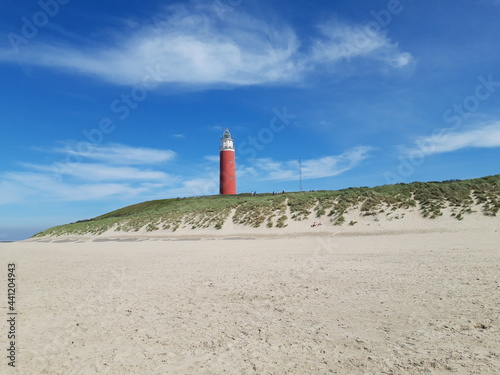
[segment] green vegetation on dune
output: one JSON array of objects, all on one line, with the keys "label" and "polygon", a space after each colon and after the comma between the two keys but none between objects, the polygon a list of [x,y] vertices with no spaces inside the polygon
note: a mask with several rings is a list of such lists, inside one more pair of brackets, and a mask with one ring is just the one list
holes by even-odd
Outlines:
[{"label": "green vegetation on dune", "polygon": [[[145,202],[125,207],[91,219],[51,228],[33,237],[92,234],[101,234],[112,228],[118,231],[137,231],[143,228],[147,231],[168,230],[174,232],[181,227],[190,229],[207,228],[221,229],[232,212],[233,224],[254,227],[286,227],[288,220],[300,221],[310,219],[327,217],[333,225],[345,225],[345,213],[358,208],[361,216],[369,216],[388,215],[398,209],[418,209],[423,217],[433,219],[442,215],[445,207],[451,208],[451,215],[461,221],[464,216],[472,212],[475,205],[479,205],[483,214],[495,217],[500,209],[500,174],[477,179],[405,184],[385,185],[372,188],[364,187],[330,191],[296,192],[281,194],[261,194],[254,196],[245,193],[233,196],[209,196],[158,200]],[[355,225],[352,220],[348,225]]]}]

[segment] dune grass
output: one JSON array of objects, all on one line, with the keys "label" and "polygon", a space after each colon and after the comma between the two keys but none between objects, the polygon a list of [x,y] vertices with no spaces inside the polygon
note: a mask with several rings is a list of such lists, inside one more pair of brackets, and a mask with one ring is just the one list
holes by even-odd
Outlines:
[{"label": "dune grass", "polygon": [[118,231],[133,232],[143,228],[147,231],[168,230],[174,232],[181,227],[190,229],[207,228],[221,229],[231,213],[233,223],[256,228],[261,226],[282,228],[287,226],[287,220],[299,221],[316,218],[328,217],[333,225],[342,225],[345,221],[345,214],[351,209],[359,209],[361,216],[376,216],[389,213],[399,209],[417,208],[424,218],[434,219],[442,215],[445,207],[451,208],[452,214],[459,221],[472,212],[475,205],[480,205],[483,215],[496,216],[500,209],[500,174],[476,179],[388,185],[379,186],[371,188],[362,187],[331,191],[294,192],[280,194],[259,194],[255,196],[244,194],[229,196],[222,195],[169,199],[149,201],[125,207],[90,219],[51,228],[33,237],[92,234],[101,234],[112,228]]}]

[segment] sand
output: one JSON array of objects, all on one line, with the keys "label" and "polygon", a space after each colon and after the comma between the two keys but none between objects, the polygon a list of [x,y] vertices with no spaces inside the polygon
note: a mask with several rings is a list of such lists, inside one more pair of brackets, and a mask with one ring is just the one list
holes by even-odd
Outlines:
[{"label": "sand", "polygon": [[[448,225],[395,231],[371,230],[303,235],[263,236],[202,237],[156,238],[114,238],[46,239],[42,242],[23,242],[0,245],[1,268],[0,339],[3,353],[0,368],[2,374],[357,374],[500,374],[499,293],[499,236],[497,219],[484,226],[470,224],[452,228]],[[6,269],[9,262],[15,262],[17,283],[16,369],[7,366],[7,337]]]}]

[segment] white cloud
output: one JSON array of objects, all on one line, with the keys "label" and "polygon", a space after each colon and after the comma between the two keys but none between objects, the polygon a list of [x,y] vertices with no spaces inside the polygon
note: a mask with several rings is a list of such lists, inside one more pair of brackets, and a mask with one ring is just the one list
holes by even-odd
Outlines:
[{"label": "white cloud", "polygon": [[[315,159],[307,159],[301,161],[302,179],[311,179],[329,177],[335,176],[356,167],[364,160],[368,158],[373,148],[366,146],[359,146],[343,153],[339,155],[333,155]],[[256,175],[262,180],[296,180],[299,176],[299,165],[297,160],[285,161],[276,161],[270,158],[261,158],[255,160],[250,167],[244,167],[246,173]]]},{"label": "white cloud", "polygon": [[302,164],[302,170],[303,178],[308,179],[334,176],[340,174],[357,166],[365,159],[369,158],[369,154],[373,149],[367,146],[361,146],[345,152],[343,154],[336,156],[327,156],[322,158],[310,160],[305,160]]},{"label": "white cloud", "polygon": [[163,150],[147,148],[135,147],[119,144],[111,144],[104,146],[93,146],[84,149],[80,149],[76,146],[69,144],[62,148],[57,148],[53,151],[73,156],[72,160],[80,161],[84,158],[92,159],[114,164],[139,165],[159,163],[171,161],[176,157],[176,153],[171,150]]},{"label": "white cloud", "polygon": [[8,191],[14,189],[19,192],[17,195],[8,197],[14,201],[0,200],[0,204],[12,203],[22,201],[29,199],[46,200],[72,201],[97,200],[119,195],[124,196],[134,196],[147,192],[147,188],[139,186],[134,186],[124,183],[91,183],[85,182],[73,183],[64,182],[60,180],[55,175],[30,172],[8,172],[1,176],[4,181],[0,187],[1,192]]},{"label": "white cloud", "polygon": [[221,23],[214,4],[197,2],[179,4],[169,7],[148,25],[131,32],[120,32],[111,45],[81,48],[66,45],[45,43],[33,41],[22,47],[18,53],[0,52],[0,60],[20,61],[27,64],[63,69],[70,72],[93,76],[117,84],[138,84],[153,70],[153,78],[159,83],[188,85],[193,88],[273,84],[293,84],[301,81],[307,73],[322,64],[334,64],[343,59],[358,57],[380,60],[392,67],[397,68],[407,65],[411,59],[411,54],[400,52],[397,44],[390,42],[383,32],[372,32],[367,34],[362,26],[333,21],[320,25],[321,38],[305,44],[288,25],[265,22],[262,18],[253,17],[237,9]]},{"label": "white cloud", "polygon": [[319,29],[324,37],[320,40],[315,41],[312,51],[312,57],[313,61],[323,63],[333,63],[358,57],[368,57],[374,59],[383,61],[394,67],[398,68],[408,65],[412,59],[411,54],[404,52],[400,52],[397,44],[391,42],[383,31],[375,31],[359,25],[351,25],[337,19],[334,19],[327,23],[320,25]]},{"label": "white cloud", "polygon": [[[132,181],[136,180],[147,181],[168,181],[173,179],[173,177],[164,172],[151,170],[145,170],[133,167],[88,163],[73,163],[71,166],[64,170],[64,174],[67,176],[75,177],[82,180],[95,181]],[[54,172],[54,167],[45,165],[25,164],[26,167],[42,172]]]},{"label": "white cloud", "polygon": [[[29,199],[46,200],[76,201],[105,199],[109,197],[122,197],[159,195],[163,191],[179,183],[179,177],[157,170],[147,169],[139,165],[148,165],[171,160],[175,155],[173,151],[147,148],[140,148],[118,144],[97,146],[89,150],[78,152],[69,145],[65,148],[56,148],[51,152],[62,153],[72,155],[71,162],[63,162],[51,164],[43,164],[23,163],[25,171],[5,172],[0,175],[0,204],[4,204],[22,201]],[[88,162],[88,160],[100,160],[100,163]],[[75,163],[74,159],[81,160]]]},{"label": "white cloud", "polygon": [[[295,63],[291,58],[298,46],[294,33],[287,27],[277,28],[241,13],[220,23],[213,7],[199,3],[194,5],[185,4],[172,6],[162,15],[158,15],[151,26],[145,26],[131,35],[124,34],[115,40],[112,47],[107,46],[83,50],[68,46],[32,43],[20,49],[19,53],[13,54],[10,58],[37,65],[60,68],[87,75],[93,75],[111,82],[121,84],[138,84],[147,75],[148,67],[159,72],[154,78],[161,83],[181,83],[191,85],[249,85],[293,80],[296,69]],[[9,57],[4,54],[4,59]]]},{"label": "white cloud", "polygon": [[450,131],[443,129],[436,131],[433,135],[425,137],[418,138],[413,146],[409,148],[402,148],[402,154],[416,156],[425,156],[429,155],[455,151],[466,148],[487,148],[500,147],[500,121],[491,123],[481,124],[473,128],[465,129],[461,131]]}]

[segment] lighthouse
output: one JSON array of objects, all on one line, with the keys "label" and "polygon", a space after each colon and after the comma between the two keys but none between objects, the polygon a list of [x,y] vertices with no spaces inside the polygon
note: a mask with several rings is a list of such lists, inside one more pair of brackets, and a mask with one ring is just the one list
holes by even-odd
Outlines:
[{"label": "lighthouse", "polygon": [[235,154],[234,143],[230,133],[228,129],[226,129],[221,139],[220,152],[220,194],[228,195],[232,195],[236,194],[236,175]]}]

